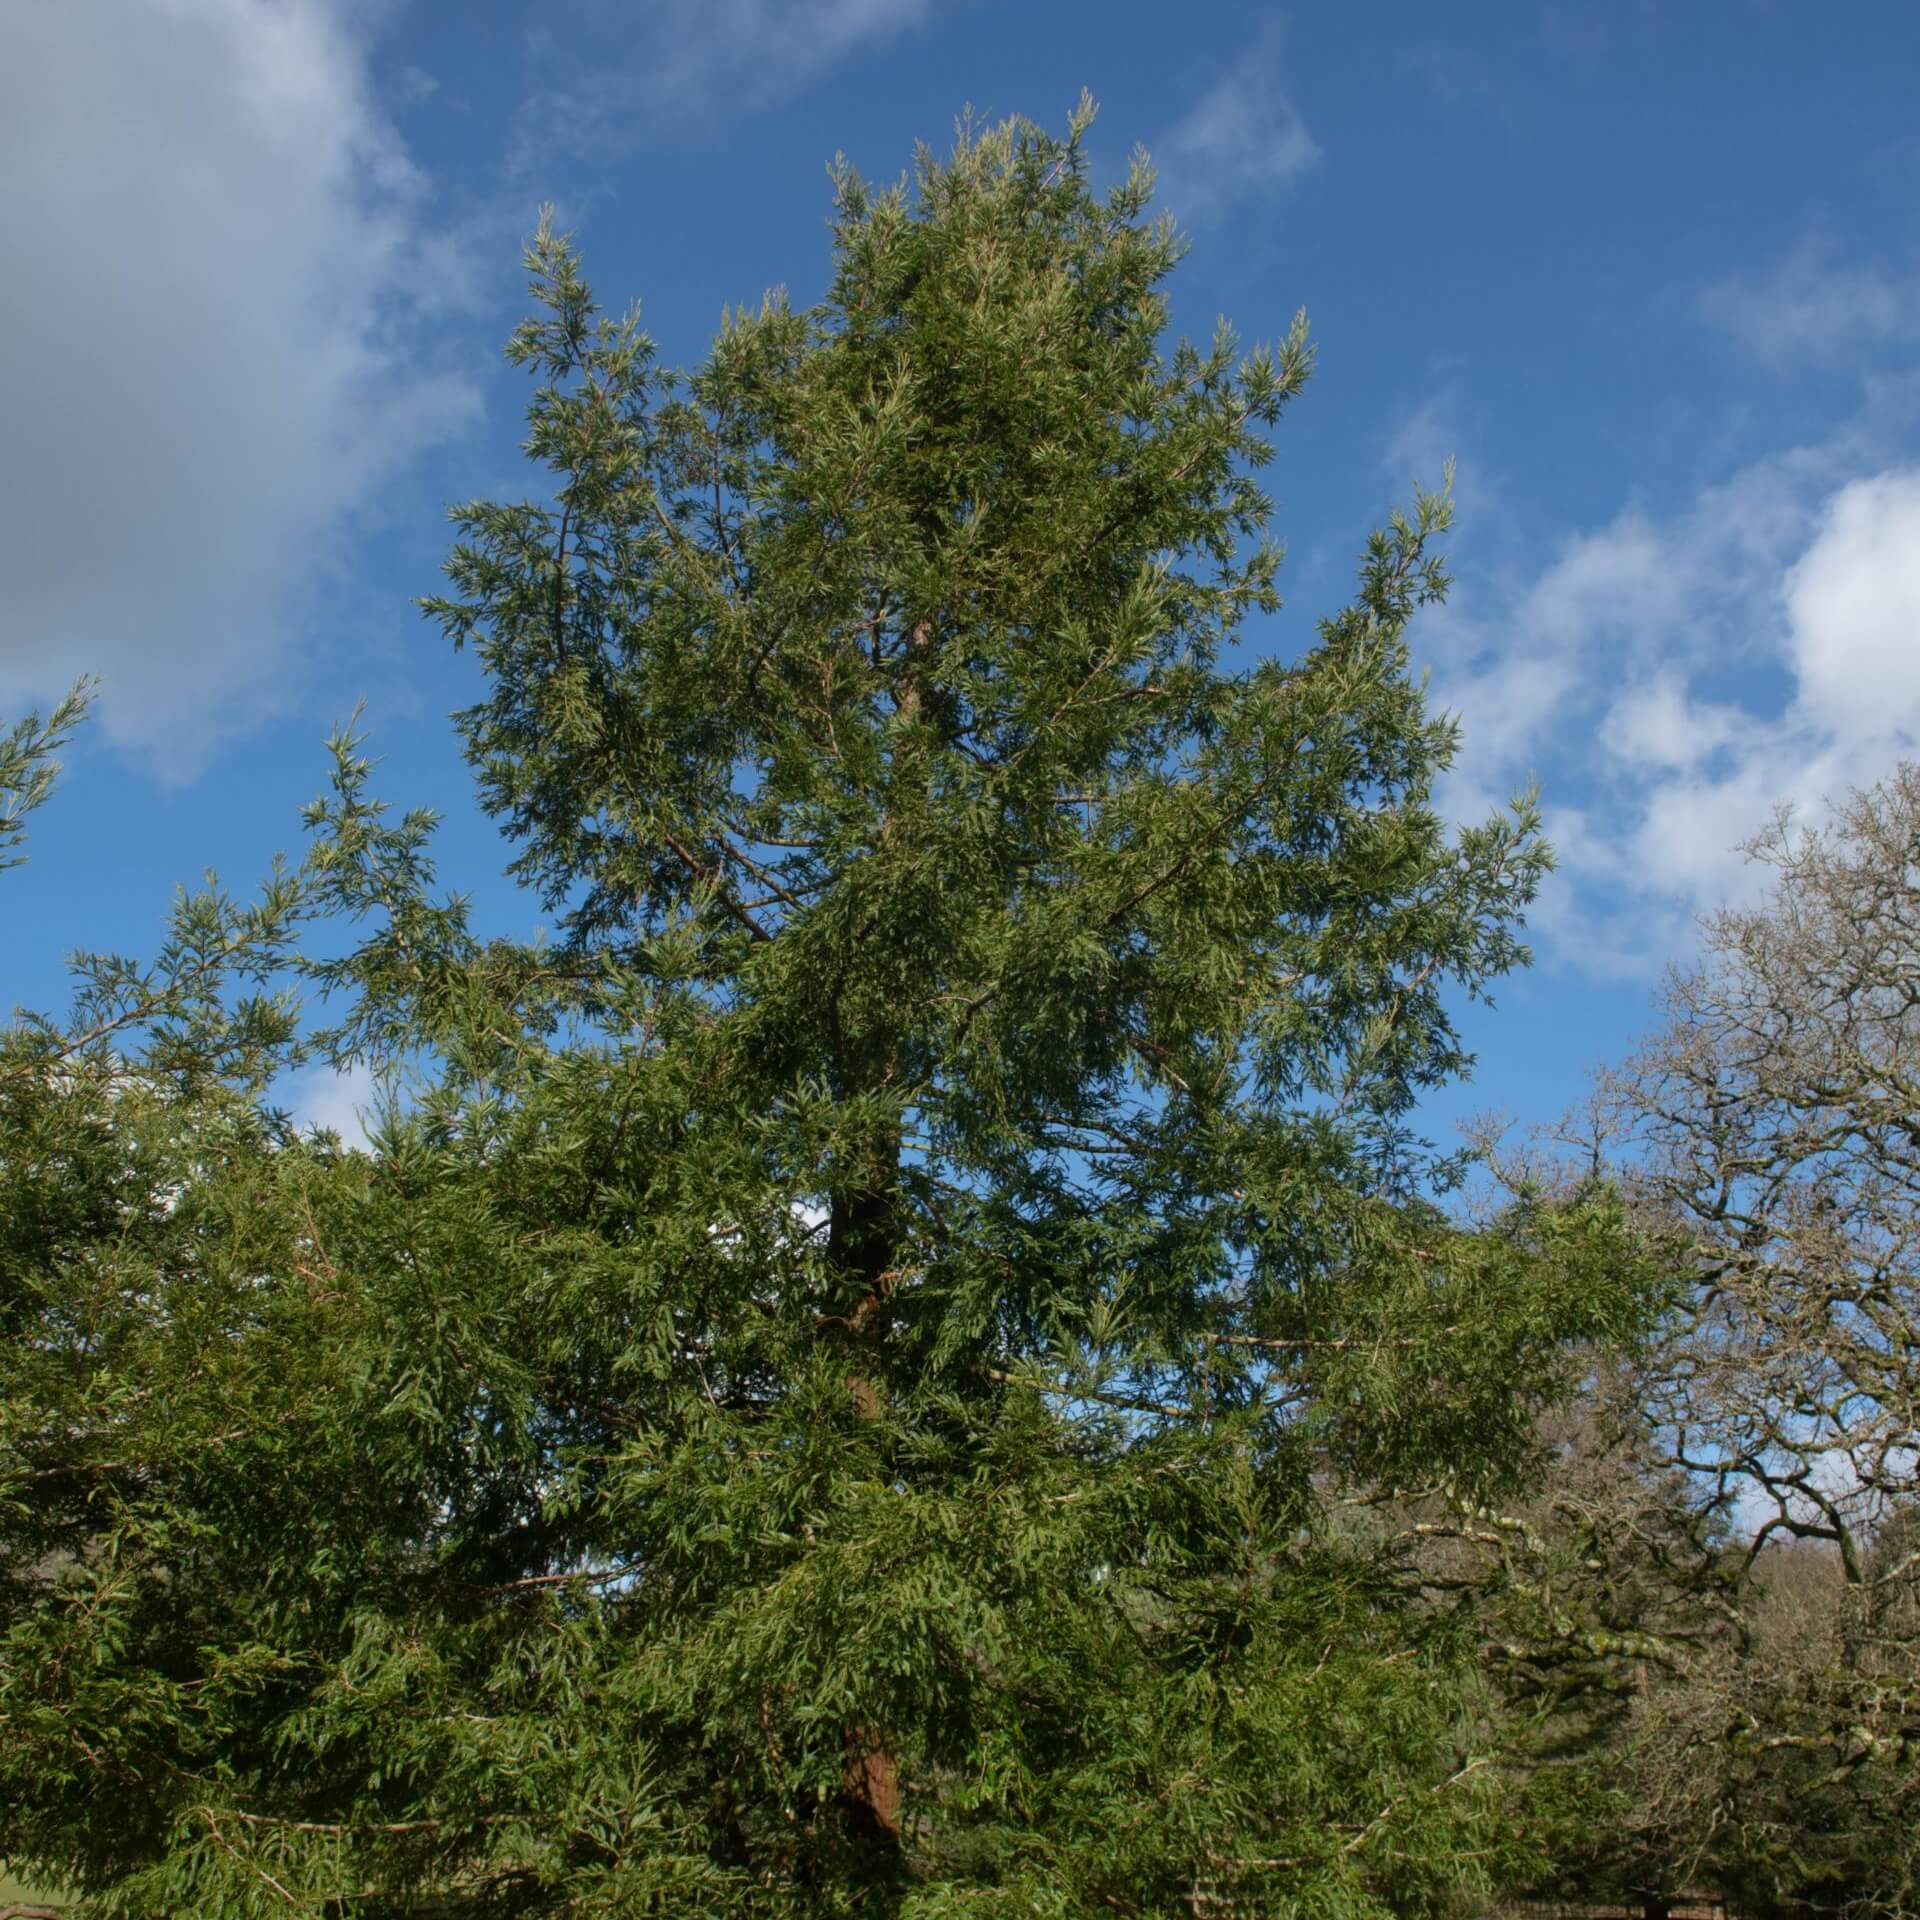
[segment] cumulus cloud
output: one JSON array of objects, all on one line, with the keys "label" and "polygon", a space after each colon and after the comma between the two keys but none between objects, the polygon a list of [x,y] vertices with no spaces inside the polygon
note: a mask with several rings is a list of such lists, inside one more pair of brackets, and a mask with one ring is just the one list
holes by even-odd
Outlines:
[{"label": "cumulus cloud", "polygon": [[1192,108],[1152,143],[1151,150],[1159,171],[1162,200],[1184,221],[1205,221],[1239,202],[1284,191],[1320,161],[1321,150],[1294,105],[1284,81],[1278,40],[1271,36],[1220,77]]},{"label": "cumulus cloud", "polygon": [[[1780,362],[1852,355],[1863,405],[1821,439],[1756,459],[1675,504],[1628,503],[1603,524],[1570,532],[1542,557],[1516,562],[1512,523],[1497,510],[1501,488],[1480,477],[1502,566],[1477,551],[1467,576],[1478,594],[1426,621],[1420,637],[1440,701],[1463,717],[1463,753],[1442,800],[1459,818],[1475,817],[1531,775],[1542,781],[1561,864],[1535,916],[1544,947],[1565,962],[1603,973],[1647,974],[1689,945],[1696,915],[1721,902],[1749,900],[1766,879],[1740,851],[1783,805],[1813,824],[1837,801],[1920,753],[1920,471],[1911,454],[1920,383],[1901,370],[1920,334],[1902,284],[1882,266],[1849,266],[1814,238],[1756,277],[1721,282],[1702,298],[1701,309],[1760,358]],[[1408,419],[1385,451],[1396,480],[1409,447],[1426,448],[1457,397],[1447,391]]]},{"label": "cumulus cloud", "polygon": [[1750,559],[1739,601],[1753,609],[1759,640],[1743,697],[1706,698],[1697,684],[1715,663],[1701,650],[1692,655],[1691,686],[1684,668],[1630,681],[1610,697],[1600,735],[1625,783],[1623,830],[1644,881],[1697,908],[1755,883],[1734,849],[1784,803],[1811,820],[1854,787],[1872,781],[1920,747],[1920,469],[1895,469],[1846,481],[1809,505],[1802,539],[1779,552]]},{"label": "cumulus cloud", "polygon": [[0,285],[0,401],[9,442],[0,499],[0,705],[45,698],[83,670],[102,676],[105,731],[171,778],[191,775],[222,736],[286,699],[295,648],[290,608],[349,514],[422,447],[462,428],[478,407],[469,381],[421,361],[422,321],[440,293],[425,216],[428,189],[372,96],[365,44],[324,0],[154,0],[142,6],[41,6],[16,11],[0,81],[0,239],[10,266]]},{"label": "cumulus cloud", "polygon": [[1824,503],[1815,541],[1786,575],[1784,591],[1789,652],[1801,708],[1809,720],[1844,740],[1871,739],[1891,730],[1909,734],[1920,719],[1920,467],[1855,479]]},{"label": "cumulus cloud", "polygon": [[1687,944],[1695,915],[1719,902],[1747,898],[1762,879],[1739,850],[1783,804],[1813,822],[1835,801],[1920,752],[1920,471],[1854,431],[1755,462],[1663,517],[1631,504],[1603,526],[1567,535],[1540,565],[1483,580],[1478,598],[1427,622],[1418,638],[1441,704],[1463,717],[1462,756],[1441,797],[1456,818],[1477,818],[1530,777],[1542,781],[1561,867],[1541,901],[1535,929],[1557,958],[1601,974],[1648,974]]}]

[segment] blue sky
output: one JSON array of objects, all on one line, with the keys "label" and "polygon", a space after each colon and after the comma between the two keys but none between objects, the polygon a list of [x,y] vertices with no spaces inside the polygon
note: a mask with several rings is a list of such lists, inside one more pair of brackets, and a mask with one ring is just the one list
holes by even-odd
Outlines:
[{"label": "blue sky", "polygon": [[[1911,2],[1303,6],[1008,0],[117,0],[14,8],[0,93],[0,402],[0,720],[97,672],[103,701],[1,902],[0,1003],[55,1004],[68,949],[151,950],[174,886],[210,866],[242,888],[299,841],[297,809],[321,784],[323,734],[362,698],[390,799],[443,810],[442,868],[494,931],[527,933],[536,918],[500,881],[501,844],[474,808],[446,716],[475,685],[409,603],[435,586],[452,499],[520,494],[521,391],[497,351],[519,308],[518,247],[543,200],[557,203],[609,305],[636,299],[667,360],[698,357],[725,302],[822,288],[831,155],[890,178],[966,106],[1060,122],[1084,86],[1100,101],[1096,162],[1116,174],[1143,142],[1193,243],[1175,286],[1177,323],[1203,335],[1221,312],[1258,340],[1307,307],[1322,357],[1272,468],[1290,603],[1248,645],[1287,656],[1341,598],[1367,526],[1458,458],[1457,594],[1417,640],[1465,744],[1446,802],[1473,815],[1537,774],[1562,863],[1534,920],[1539,963],[1469,1025],[1482,1062],[1474,1087],[1435,1106],[1436,1125],[1484,1108],[1550,1118],[1651,1021],[1660,969],[1687,952],[1694,916],[1752,883],[1731,848],[1785,802],[1805,815],[1914,752],[1920,703],[1920,26]],[[338,1117],[360,1090],[309,1083],[307,1110]]]}]

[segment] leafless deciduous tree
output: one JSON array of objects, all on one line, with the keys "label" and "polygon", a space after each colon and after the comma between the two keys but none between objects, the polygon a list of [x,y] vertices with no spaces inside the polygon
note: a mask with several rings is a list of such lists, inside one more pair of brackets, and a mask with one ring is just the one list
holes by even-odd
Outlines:
[{"label": "leafless deciduous tree", "polygon": [[[1743,1658],[1723,1676],[1735,1794],[1783,1855],[1812,1856],[1857,1851],[1863,1872],[1891,1871],[1897,1907],[1913,1896],[1920,1825],[1920,767],[1909,766],[1849,802],[1823,830],[1800,829],[1784,814],[1747,849],[1771,880],[1759,905],[1722,910],[1705,922],[1703,958],[1669,981],[1667,1025],[1606,1087],[1610,1105],[1639,1143],[1627,1175],[1651,1226],[1675,1238],[1693,1285],[1649,1380],[1647,1411],[1692,1485],[1749,1543],[1741,1592]],[[1838,1845],[1807,1845],[1813,1825]]]},{"label": "leafless deciduous tree", "polygon": [[1668,1026],[1611,1085],[1648,1149],[1635,1177],[1647,1203],[1683,1226],[1700,1282],[1666,1405],[1687,1464],[1758,1522],[1757,1532],[1829,1540],[1855,1586],[1898,1586],[1913,1557],[1874,1554],[1871,1544],[1920,1493],[1920,767],[1911,766],[1854,799],[1826,831],[1798,831],[1784,815],[1748,851],[1773,871],[1774,886],[1758,908],[1720,911],[1705,924],[1705,960],[1670,981]]}]

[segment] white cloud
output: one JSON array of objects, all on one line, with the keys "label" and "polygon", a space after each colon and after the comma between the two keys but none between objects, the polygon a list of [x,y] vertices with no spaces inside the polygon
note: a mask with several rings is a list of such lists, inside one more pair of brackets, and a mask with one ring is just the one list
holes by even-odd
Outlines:
[{"label": "white cloud", "polygon": [[1281,192],[1318,163],[1322,152],[1291,100],[1283,79],[1277,38],[1270,36],[1254,52],[1227,71],[1184,116],[1152,143],[1151,151],[1160,175],[1160,197],[1182,221],[1199,221],[1213,217],[1237,202]]},{"label": "white cloud", "polygon": [[1693,694],[1678,671],[1659,670],[1644,683],[1627,688],[1608,711],[1601,730],[1601,743],[1616,760],[1660,774],[1689,772],[1750,737],[1754,729],[1750,717],[1734,705],[1703,700]]},{"label": "white cloud", "polygon": [[376,1116],[380,1103],[380,1089],[370,1069],[360,1066],[342,1072],[318,1065],[297,1071],[280,1085],[277,1095],[300,1128],[336,1133],[346,1148],[365,1150],[369,1144],[368,1121]]},{"label": "white cloud", "polygon": [[1815,542],[1786,576],[1785,595],[1791,660],[1797,680],[1800,705],[1808,718],[1847,740],[1913,731],[1920,720],[1920,467],[1851,481],[1825,504]]},{"label": "white cloud", "polygon": [[[1474,595],[1422,621],[1415,644],[1433,668],[1436,701],[1462,717],[1462,755],[1440,798],[1455,818],[1478,818],[1531,776],[1542,782],[1561,868],[1540,899],[1533,923],[1548,953],[1594,974],[1649,974],[1688,943],[1693,915],[1720,902],[1749,897],[1763,879],[1738,850],[1784,803],[1806,819],[1920,751],[1920,468],[1888,458],[1897,437],[1849,427],[1825,442],[1756,461],[1664,516],[1632,503],[1604,525],[1570,535],[1534,569],[1465,568]],[[1422,415],[1391,443],[1396,458]]]},{"label": "white cloud", "polygon": [[1631,678],[1608,699],[1600,737],[1627,777],[1618,790],[1625,836],[1640,884],[1697,908],[1748,892],[1761,878],[1736,850],[1782,804],[1813,821],[1850,790],[1879,778],[1920,746],[1920,470],[1896,468],[1846,481],[1808,505],[1795,540],[1775,552],[1754,554],[1729,579],[1730,596],[1762,638],[1746,699],[1708,700],[1686,684],[1714,666],[1714,651],[1675,646],[1680,666]]},{"label": "white cloud", "polygon": [[1538,771],[1527,758],[1545,739],[1556,717],[1579,692],[1580,676],[1576,660],[1544,653],[1493,658],[1473,672],[1438,675],[1435,695],[1441,706],[1472,718],[1463,735],[1463,755],[1455,770],[1455,783],[1471,783],[1477,792],[1490,793],[1511,771],[1525,778]]},{"label": "white cloud", "polygon": [[1758,359],[1779,369],[1804,361],[1835,361],[1856,354],[1861,348],[1920,336],[1920,311],[1914,286],[1903,286],[1879,264],[1851,264],[1837,259],[1832,245],[1809,238],[1762,276],[1724,280],[1707,289],[1700,298],[1701,315]]},{"label": "white cloud", "polygon": [[1562,653],[1577,643],[1600,642],[1627,649],[1654,624],[1670,626],[1682,616],[1690,584],[1689,569],[1677,566],[1669,542],[1639,508],[1630,508],[1598,532],[1570,536],[1557,559],[1535,582],[1520,607],[1522,622],[1538,643]]},{"label": "white cloud", "polygon": [[66,5],[15,10],[0,85],[0,241],[10,266],[0,284],[0,393],[8,444],[0,501],[0,707],[47,697],[84,669],[102,674],[105,731],[169,778],[190,776],[222,736],[288,697],[294,651],[289,610],[353,510],[424,445],[460,429],[478,405],[468,380],[421,363],[422,313],[445,296],[448,258],[433,263],[423,220],[427,188],[370,91],[366,47],[325,0],[150,0],[139,6]]},{"label": "white cloud", "polygon": [[[1830,245],[1805,242],[1765,275],[1712,288],[1701,307],[1758,356],[1780,362],[1848,354],[1861,385],[1859,410],[1816,441],[1776,451],[1661,509],[1631,500],[1604,524],[1568,533],[1544,558],[1515,563],[1520,544],[1502,494],[1468,459],[1461,484],[1478,492],[1464,523],[1466,594],[1421,622],[1416,643],[1434,670],[1436,698],[1463,718],[1462,755],[1440,798],[1458,818],[1478,817],[1531,775],[1540,778],[1561,863],[1533,917],[1545,951],[1597,974],[1650,973],[1691,944],[1694,916],[1718,903],[1750,901],[1766,878],[1739,850],[1784,805],[1812,824],[1835,802],[1920,754],[1920,469],[1912,456],[1920,395],[1911,349],[1920,339],[1920,307],[1886,268],[1839,264]],[[1429,457],[1460,409],[1458,387],[1448,386],[1404,422],[1385,450],[1396,483],[1410,453]]]}]

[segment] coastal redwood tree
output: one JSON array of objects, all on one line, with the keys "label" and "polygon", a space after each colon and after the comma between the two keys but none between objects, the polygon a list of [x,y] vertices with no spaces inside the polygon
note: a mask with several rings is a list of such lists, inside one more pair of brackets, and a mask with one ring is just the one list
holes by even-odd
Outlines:
[{"label": "coastal redwood tree", "polygon": [[[1180,255],[1142,164],[1105,196],[1089,186],[1082,112],[1061,139],[1021,122],[973,133],[884,192],[839,169],[827,293],[728,315],[704,364],[670,375],[635,324],[597,311],[571,245],[544,226],[529,252],[535,310],[509,350],[533,375],[534,499],[463,505],[438,623],[486,674],[460,725],[480,789],[556,932],[529,948],[477,939],[459,902],[435,902],[426,818],[384,816],[350,737],[281,915],[362,930],[280,964],[330,996],[318,1052],[406,1083],[364,1152],[296,1131],[268,1105],[257,1050],[286,1034],[200,1025],[32,1027],[12,1037],[0,1158],[47,1201],[8,1232],[0,1854],[86,1889],[101,1914],[1029,1915],[1434,1910],[1533,1863],[1524,1777],[1485,1711],[1472,1628],[1407,1587],[1402,1556],[1350,1519],[1373,1490],[1402,1487],[1466,1512],[1523,1480],[1578,1349],[1632,1328],[1648,1293],[1603,1191],[1486,1233],[1449,1222],[1414,1104],[1468,1066],[1448,1011],[1522,960],[1518,921],[1546,861],[1529,807],[1454,836],[1431,802],[1455,740],[1408,670],[1407,622],[1442,591],[1440,497],[1367,540],[1356,599],[1272,655],[1233,651],[1249,618],[1279,606],[1260,467],[1310,363],[1303,322],[1271,349],[1168,343],[1165,284]],[[233,934],[277,960],[286,928],[273,916]]]}]

